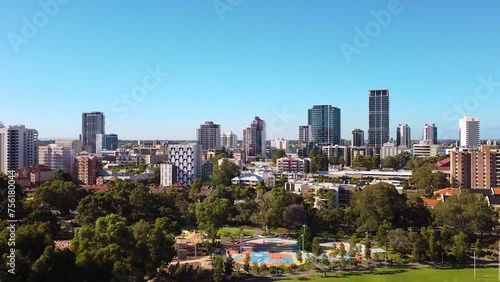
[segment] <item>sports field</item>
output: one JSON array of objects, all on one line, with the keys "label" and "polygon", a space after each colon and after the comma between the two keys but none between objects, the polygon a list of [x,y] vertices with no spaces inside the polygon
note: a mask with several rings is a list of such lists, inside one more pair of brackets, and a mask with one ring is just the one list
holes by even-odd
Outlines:
[{"label": "sports field", "polygon": [[443,269],[421,268],[419,269],[382,269],[372,272],[355,272],[329,273],[325,279],[320,275],[316,275],[288,280],[284,281],[309,281],[313,282],[320,281],[324,282],[329,281],[334,281],[343,282],[348,281],[371,282],[429,282],[499,282],[499,272],[498,268],[478,268],[476,274],[476,278],[474,278],[474,271],[472,268],[462,269]]}]

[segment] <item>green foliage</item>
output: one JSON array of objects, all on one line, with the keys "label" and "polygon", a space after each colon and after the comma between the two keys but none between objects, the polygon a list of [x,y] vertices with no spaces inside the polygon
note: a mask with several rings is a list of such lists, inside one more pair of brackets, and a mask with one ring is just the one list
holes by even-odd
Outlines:
[{"label": "green foliage", "polygon": [[317,257],[321,254],[321,250],[320,241],[318,237],[314,237],[314,238],[311,245],[311,249],[313,254]]},{"label": "green foliage", "polygon": [[467,251],[469,250],[469,246],[467,236],[464,232],[461,232],[457,235],[453,236],[454,252],[458,262],[463,263],[467,256]]},{"label": "green foliage", "polygon": [[297,245],[300,250],[302,250],[310,252],[312,251],[313,235],[311,231],[311,229],[306,226],[305,228],[305,232],[304,233],[304,228],[301,228],[300,234],[297,238]]},{"label": "green foliage", "polygon": [[230,186],[231,184],[231,180],[236,177],[240,175],[240,171],[238,166],[234,163],[230,162],[226,159],[225,158],[219,166],[216,162],[216,164],[214,164],[214,169],[213,173],[211,177],[213,185],[217,186],[219,185]]},{"label": "green foliage", "polygon": [[430,197],[434,191],[448,187],[450,185],[445,174],[441,172],[434,172],[434,165],[430,163],[425,163],[421,166],[415,167],[412,172],[412,181],[414,184],[415,188],[424,193],[425,195]]},{"label": "green foliage", "polygon": [[476,233],[480,235],[491,230],[494,225],[494,214],[489,208],[486,202],[476,195],[472,194],[462,189],[458,196],[449,197],[443,202],[438,204],[433,210],[433,214],[435,219],[435,223],[440,226],[448,226],[453,234],[457,234],[462,231],[467,235],[472,235]]},{"label": "green foliage", "polygon": [[378,155],[360,155],[358,152],[353,159],[351,165],[351,167],[358,168],[365,168],[368,170],[377,169],[380,165],[380,156]]},{"label": "green foliage", "polygon": [[355,193],[353,203],[354,211],[357,216],[357,221],[358,231],[362,232],[363,231],[376,232],[381,224],[386,221],[396,226],[400,221],[400,215],[402,215],[406,209],[406,203],[404,197],[400,195],[394,187],[385,183],[380,183],[364,188],[361,192]]},{"label": "green foliage", "polygon": [[311,150],[308,157],[311,159],[311,165],[313,174],[314,173],[320,171],[327,171],[328,169],[328,165],[329,163],[327,157],[321,154],[317,154],[314,150]]},{"label": "green foliage", "polygon": [[412,251],[413,247],[411,237],[410,239],[410,234],[402,229],[396,229],[394,230],[390,230],[388,233],[389,247],[393,249],[398,253],[402,255],[403,257],[409,255]]},{"label": "green foliage", "polygon": [[214,241],[217,237],[218,231],[223,227],[229,217],[230,209],[230,204],[227,199],[210,196],[201,203],[197,203],[196,208],[196,215],[198,222],[198,228],[206,232],[209,237]]},{"label": "green foliage", "polygon": [[303,204],[293,204],[289,206],[284,209],[283,214],[283,219],[282,223],[285,228],[291,229],[295,229],[307,223],[307,211],[304,206]]},{"label": "green foliage", "polygon": [[214,262],[213,281],[216,282],[220,282],[224,281],[224,263],[221,257],[215,257],[213,264]]},{"label": "green foliage", "polygon": [[287,155],[285,151],[286,150],[278,150],[273,154],[272,159],[271,158],[273,164],[276,164],[276,161],[281,158],[286,157]]},{"label": "green foliage", "polygon": [[33,200],[37,205],[44,206],[50,209],[58,210],[63,214],[67,214],[71,210],[75,210],[80,200],[90,194],[84,189],[76,187],[74,183],[70,182],[65,182],[56,180],[51,182],[47,182],[41,185],[35,192]]}]

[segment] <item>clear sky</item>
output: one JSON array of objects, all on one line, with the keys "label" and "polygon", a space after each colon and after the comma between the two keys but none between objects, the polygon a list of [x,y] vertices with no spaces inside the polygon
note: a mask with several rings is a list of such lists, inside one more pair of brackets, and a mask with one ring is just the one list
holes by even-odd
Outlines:
[{"label": "clear sky", "polygon": [[[101,1],[48,0],[34,1],[0,0],[0,120],[8,124],[21,124],[38,129],[41,138],[58,137],[77,138],[81,130],[81,113],[85,111],[103,111],[110,126],[107,133],[117,133],[121,139],[194,139],[198,125],[209,120],[220,123],[224,131],[232,130],[241,137],[243,128],[257,115],[269,122],[269,137],[298,138],[298,126],[307,123],[307,109],[316,104],[331,104],[342,109],[342,137],[350,140],[352,128],[368,128],[368,89],[391,89],[391,136],[395,135],[397,123],[408,123],[412,128],[412,139],[419,139],[424,123],[437,123],[441,138],[458,138],[458,120],[464,113],[481,117],[482,138],[500,138],[500,1],[468,1],[400,0],[399,5],[392,0],[355,1],[349,0],[290,0],[146,1],[115,0]],[[126,105],[121,99],[136,96]],[[38,3],[50,3],[44,8]]]}]

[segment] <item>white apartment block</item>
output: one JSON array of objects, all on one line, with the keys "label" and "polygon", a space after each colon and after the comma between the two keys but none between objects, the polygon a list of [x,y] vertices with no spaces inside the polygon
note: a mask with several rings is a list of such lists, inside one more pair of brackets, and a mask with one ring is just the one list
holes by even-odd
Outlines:
[{"label": "white apartment block", "polygon": [[72,149],[75,156],[82,152],[82,142],[79,140],[57,140],[56,139],[55,144],[65,146],[63,147],[68,147]]},{"label": "white apartment block", "polygon": [[40,165],[45,165],[53,170],[61,169],[68,173],[73,174],[74,153],[73,149],[59,144],[50,144],[46,146],[40,146],[38,152],[38,160]]},{"label": "white apartment block", "polygon": [[34,129],[28,129],[23,125],[5,126],[0,123],[0,172],[6,173],[10,170],[16,170],[28,165],[33,165],[37,163],[37,150],[38,132]]},{"label": "white apartment block", "polygon": [[276,138],[273,140],[271,140],[271,147],[279,150],[283,150],[287,152],[288,150],[288,141],[282,138]]},{"label": "white apartment block", "polygon": [[439,147],[438,145],[431,145],[430,142],[426,141],[422,141],[418,144],[414,144],[413,147],[413,156],[416,157],[433,157],[438,155],[438,151]]},{"label": "white apartment block", "polygon": [[398,155],[398,148],[397,143],[391,142],[386,142],[388,143],[384,143],[381,149],[380,158],[382,160],[389,156],[394,156]]},{"label": "white apartment block", "polygon": [[480,145],[480,120],[478,117],[466,116],[459,120],[460,147],[464,147],[468,148],[479,147]]},{"label": "white apartment block", "polygon": [[192,144],[176,144],[168,146],[168,163],[175,166],[174,176],[173,179],[177,182],[188,185],[192,184],[196,178],[202,179],[202,146],[199,144]]},{"label": "white apartment block", "polygon": [[163,187],[167,187],[172,186],[176,181],[177,183],[176,179],[175,166],[171,164],[161,164],[160,167],[160,185]]}]

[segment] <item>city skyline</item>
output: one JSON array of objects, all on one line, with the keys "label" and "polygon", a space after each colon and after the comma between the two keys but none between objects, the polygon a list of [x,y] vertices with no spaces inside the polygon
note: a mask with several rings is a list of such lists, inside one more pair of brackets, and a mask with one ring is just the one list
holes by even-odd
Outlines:
[{"label": "city skyline", "polygon": [[[332,105],[342,109],[342,138],[348,139],[353,129],[360,128],[368,135],[368,107],[365,96],[369,89],[391,89],[391,125],[403,123],[418,129],[428,123],[435,123],[439,129],[440,139],[458,139],[457,120],[466,115],[481,116],[482,139],[500,139],[500,126],[494,114],[500,98],[500,59],[496,53],[500,24],[496,13],[500,3],[488,1],[478,6],[473,0],[450,6],[445,3],[401,1],[400,13],[393,14],[389,23],[379,25],[381,31],[369,37],[366,44],[356,44],[355,38],[362,36],[366,26],[376,20],[375,14],[387,9],[388,1],[313,3],[305,1],[286,6],[266,1],[245,2],[221,17],[211,3],[192,4],[172,1],[146,4],[116,2],[62,4],[46,25],[37,27],[31,37],[23,36],[24,18],[30,21],[42,8],[37,2],[0,2],[0,33],[5,35],[0,42],[2,64],[0,90],[3,100],[0,108],[4,124],[23,124],[39,130],[41,138],[79,138],[79,112],[103,111],[113,127],[105,132],[116,133],[123,139],[196,139],[194,129],[208,119],[221,124],[221,130],[235,132],[240,136],[249,119],[257,115],[268,122],[278,121],[268,136],[297,139],[297,126],[307,124],[307,109],[314,105]],[[138,89],[147,89],[146,93],[128,105],[123,101]],[[342,48],[345,44],[356,47],[360,52],[347,56]],[[24,102],[22,115],[16,106],[21,96]],[[23,38],[17,45],[12,40],[14,34]],[[383,66],[383,71],[372,71],[375,66]],[[392,125],[389,136],[396,138]]]}]

